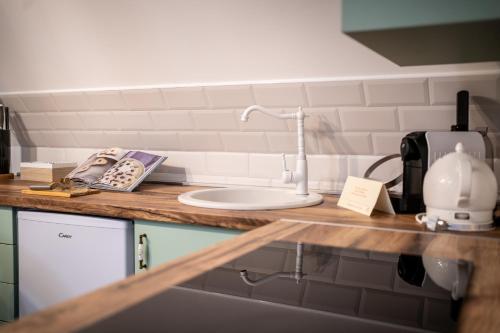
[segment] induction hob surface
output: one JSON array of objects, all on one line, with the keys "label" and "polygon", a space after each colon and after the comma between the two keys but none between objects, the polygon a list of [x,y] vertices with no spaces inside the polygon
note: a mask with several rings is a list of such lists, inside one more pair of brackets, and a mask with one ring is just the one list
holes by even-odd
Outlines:
[{"label": "induction hob surface", "polygon": [[273,242],[164,292],[88,328],[85,332],[297,332],[454,332],[462,303],[472,271],[472,266],[469,262],[395,253],[388,253],[287,242]]}]

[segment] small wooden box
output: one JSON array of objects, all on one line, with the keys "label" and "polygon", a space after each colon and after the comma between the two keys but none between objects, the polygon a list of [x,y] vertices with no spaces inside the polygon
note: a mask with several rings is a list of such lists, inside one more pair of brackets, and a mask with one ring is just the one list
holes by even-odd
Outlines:
[{"label": "small wooden box", "polygon": [[77,163],[71,162],[23,162],[20,166],[21,176],[21,180],[25,180],[45,182],[52,182],[59,181],[72,171],[73,169],[77,167]]}]

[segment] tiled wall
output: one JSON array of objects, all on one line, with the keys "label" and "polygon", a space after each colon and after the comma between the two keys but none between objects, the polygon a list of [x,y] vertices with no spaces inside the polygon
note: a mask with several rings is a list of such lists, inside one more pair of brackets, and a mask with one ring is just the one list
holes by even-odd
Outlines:
[{"label": "tiled wall", "polygon": [[[23,159],[68,160],[81,161],[95,149],[113,146],[163,152],[169,154],[161,179],[205,183],[280,185],[280,153],[287,153],[292,164],[296,150],[296,127],[294,122],[277,120],[255,112],[246,123],[238,121],[242,110],[251,104],[259,104],[279,112],[291,112],[300,104],[310,117],[306,119],[306,148],[309,155],[311,187],[327,191],[338,189],[348,174],[358,175],[379,156],[398,152],[400,140],[406,133],[416,130],[447,130],[455,121],[455,98],[457,90],[468,89],[471,95],[471,128],[487,126],[495,133],[500,126],[500,94],[499,73],[477,75],[329,81],[189,87],[34,93],[14,93],[0,95],[0,99],[15,111],[12,122],[16,137],[23,149]],[[384,175],[396,173],[393,166]],[[497,136],[493,133],[489,136],[495,144]]]}]

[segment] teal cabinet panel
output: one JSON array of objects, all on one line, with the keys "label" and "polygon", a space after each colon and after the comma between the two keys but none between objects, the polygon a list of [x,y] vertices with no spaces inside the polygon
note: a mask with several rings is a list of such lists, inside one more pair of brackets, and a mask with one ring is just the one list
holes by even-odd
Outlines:
[{"label": "teal cabinet panel", "polygon": [[342,7],[343,14],[342,27],[345,32],[402,28],[409,28],[427,26],[495,20],[500,19],[500,1],[496,0],[481,0],[477,1],[463,0],[378,0],[343,0]]},{"label": "teal cabinet panel", "polygon": [[342,0],[342,31],[362,44],[397,64],[402,66],[491,61],[500,61],[500,0],[482,0],[478,1],[462,0],[376,0]]},{"label": "teal cabinet panel", "polygon": [[15,230],[15,226],[13,216],[13,211],[11,207],[0,207],[0,243],[7,244],[16,244]]},{"label": "teal cabinet panel", "polygon": [[149,268],[174,259],[194,252],[219,242],[237,236],[243,231],[195,225],[190,225],[136,220],[134,226],[135,250],[136,259],[135,262],[135,268],[136,272],[142,271],[139,266],[137,258],[137,249],[140,235],[147,235],[143,240],[145,251],[145,262]]},{"label": "teal cabinet panel", "polygon": [[0,283],[0,321],[11,321],[15,319],[16,313],[15,296],[16,290],[16,286],[12,284]]},{"label": "teal cabinet panel", "polygon": [[15,246],[13,245],[0,244],[0,282],[11,283],[11,284],[15,283]]}]

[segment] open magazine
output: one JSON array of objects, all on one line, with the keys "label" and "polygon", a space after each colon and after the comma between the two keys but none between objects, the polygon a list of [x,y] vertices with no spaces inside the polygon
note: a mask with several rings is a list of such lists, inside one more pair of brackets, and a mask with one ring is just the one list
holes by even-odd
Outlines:
[{"label": "open magazine", "polygon": [[78,185],[84,185],[93,188],[120,191],[126,191],[131,192],[158,166],[164,161],[167,157],[146,153],[141,151],[133,151],[123,150],[119,148],[110,148],[92,155],[82,164],[76,168],[65,177],[68,178]]}]

